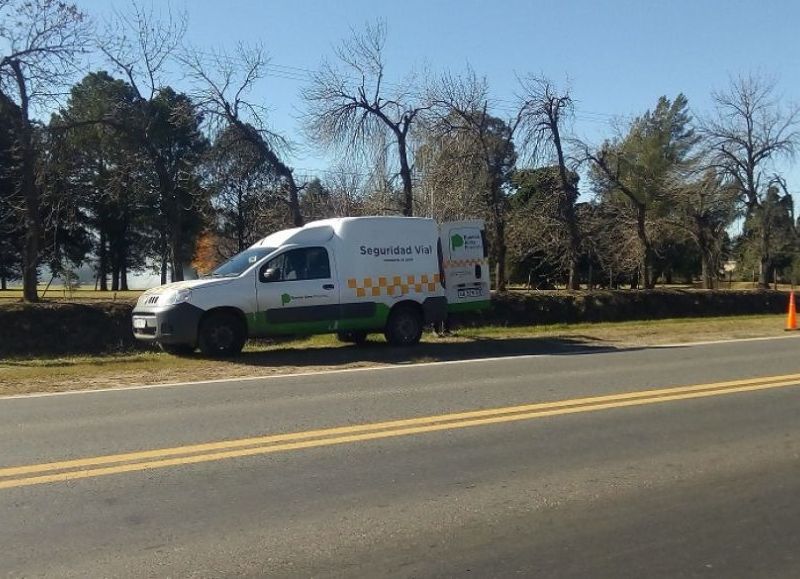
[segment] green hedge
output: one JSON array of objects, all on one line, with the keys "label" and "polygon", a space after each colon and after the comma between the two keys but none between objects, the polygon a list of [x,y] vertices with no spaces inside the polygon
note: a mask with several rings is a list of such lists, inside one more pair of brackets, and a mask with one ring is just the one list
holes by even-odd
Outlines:
[{"label": "green hedge", "polygon": [[[621,290],[586,292],[512,292],[495,296],[491,309],[478,313],[458,315],[454,323],[473,325],[519,325],[660,319],[666,318],[781,313],[787,310],[787,293],[772,291],[715,291],[675,290],[627,291]],[[130,321],[131,302],[108,302],[22,304],[18,303],[0,305],[0,356],[23,356],[106,353],[148,348],[133,338]]]},{"label": "green hedge", "polygon": [[0,305],[0,356],[14,356],[103,353],[119,352],[141,347],[133,337],[130,317],[132,309],[132,303],[118,302],[52,303],[27,304],[17,303]]},{"label": "green hedge", "polygon": [[780,313],[786,311],[788,300],[786,292],[772,291],[739,291],[659,290],[624,290],[581,292],[511,292],[494,297],[491,309],[459,318],[458,322],[473,325],[521,325],[590,322],[606,322],[674,318]]}]

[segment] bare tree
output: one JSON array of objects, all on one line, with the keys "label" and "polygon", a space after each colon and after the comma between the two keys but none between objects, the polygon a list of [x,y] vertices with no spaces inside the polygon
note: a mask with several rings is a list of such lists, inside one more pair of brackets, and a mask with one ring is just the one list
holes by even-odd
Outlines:
[{"label": "bare tree", "polygon": [[509,216],[507,232],[511,267],[517,278],[526,282],[527,288],[550,289],[555,287],[559,272],[565,270],[564,259],[570,255],[565,240],[563,224],[558,216],[558,199],[553,195],[535,202],[514,204]]},{"label": "bare tree", "polygon": [[326,61],[312,76],[310,84],[303,90],[302,95],[307,104],[306,125],[309,136],[327,148],[349,155],[364,155],[374,151],[375,144],[383,133],[389,132],[396,146],[399,171],[403,189],[403,215],[413,216],[414,207],[410,133],[419,116],[428,106],[419,95],[419,90],[413,77],[390,89],[385,79],[385,67],[383,53],[386,37],[386,26],[382,21],[367,26],[363,33],[354,33],[352,38],[342,43],[336,50],[337,66]]},{"label": "bare tree", "polygon": [[419,214],[434,218],[440,221],[468,219],[483,216],[488,212],[483,193],[481,162],[475,159],[476,153],[464,139],[453,138],[426,131],[417,151],[417,163],[419,175],[419,182],[416,198]]},{"label": "bare tree", "polygon": [[605,274],[599,278],[608,280],[607,284],[603,280],[599,283],[613,289],[617,288],[620,281],[626,278],[630,279],[632,286],[636,285],[636,274],[641,265],[641,246],[635,229],[636,219],[627,208],[615,203],[603,202],[599,203],[586,203],[579,206],[581,213],[582,238],[584,250],[589,257],[598,264]]},{"label": "bare tree", "polygon": [[463,76],[445,75],[430,89],[432,110],[435,114],[431,130],[437,132],[448,141],[445,146],[458,148],[464,153],[460,164],[468,171],[476,171],[474,182],[478,183],[493,232],[493,248],[496,272],[496,286],[499,291],[505,290],[507,281],[506,270],[507,245],[506,238],[507,214],[507,188],[517,157],[514,141],[515,134],[522,127],[528,112],[527,103],[522,102],[516,112],[504,120],[490,114],[490,100],[487,81],[483,78],[478,78],[471,69]]},{"label": "bare tree", "polygon": [[647,225],[648,211],[652,203],[652,195],[648,195],[647,187],[642,187],[644,180],[637,177],[637,164],[635,158],[627,154],[621,143],[607,143],[593,152],[588,146],[584,150],[585,158],[591,162],[596,171],[594,177],[602,192],[618,191],[626,198],[634,210],[635,217],[634,226],[639,243],[640,275],[645,290],[653,287],[655,283],[651,276],[651,270],[653,259],[653,248]]},{"label": "bare tree", "polygon": [[41,222],[41,191],[35,175],[39,156],[35,142],[36,124],[32,116],[35,108],[58,96],[63,87],[77,70],[80,56],[87,47],[88,41],[85,18],[75,5],[58,0],[0,0],[0,38],[4,53],[0,59],[0,94],[15,104],[18,115],[18,152],[22,206],[25,237],[23,256],[23,298],[27,301],[38,301],[38,268],[40,260]]},{"label": "bare tree", "polygon": [[196,84],[195,98],[206,115],[213,134],[227,127],[233,128],[240,139],[247,142],[258,153],[260,162],[266,165],[284,182],[287,194],[286,199],[295,226],[302,226],[304,221],[299,202],[299,194],[302,187],[297,184],[293,169],[282,160],[280,151],[288,150],[289,142],[282,136],[268,129],[266,119],[266,109],[246,98],[254,86],[265,76],[268,60],[262,46],[248,48],[240,45],[234,57],[230,57],[222,52],[214,52],[208,59],[201,51],[194,49],[185,51],[179,60],[188,68],[189,74]]},{"label": "bare tree", "polygon": [[334,215],[338,217],[356,216],[363,215],[365,178],[356,166],[345,163],[337,163],[326,174],[324,181],[325,186],[330,191]]},{"label": "bare tree", "polygon": [[[572,250],[572,239],[564,221],[564,198],[561,178],[558,165],[547,165],[536,169],[518,168],[512,177],[513,191],[510,197],[509,237],[512,257],[509,261],[514,268],[516,278],[524,277],[526,270],[531,281],[536,274],[539,281],[538,287],[554,286],[558,283],[565,283],[569,289],[569,274],[573,261],[577,262]],[[571,188],[575,189],[579,178],[576,172],[570,170],[568,177]],[[576,249],[579,255],[582,250],[580,244]]]},{"label": "bare tree", "polygon": [[134,89],[138,97],[144,101],[151,101],[165,84],[164,80],[165,70],[174,57],[186,32],[188,21],[185,13],[173,13],[168,7],[165,14],[156,13],[153,7],[146,9],[140,4],[133,0],[129,12],[115,12],[115,17],[95,41],[98,48],[126,79]]},{"label": "bare tree", "polygon": [[713,93],[715,108],[713,115],[703,122],[702,130],[712,154],[712,167],[733,181],[738,191],[748,218],[764,221],[764,226],[760,226],[761,238],[759,286],[768,287],[770,268],[769,228],[763,213],[763,202],[775,173],[774,162],[783,158],[791,158],[795,154],[799,138],[800,108],[795,106],[788,108],[781,107],[777,100],[775,83],[759,76],[733,78],[727,90]]},{"label": "bare tree", "polygon": [[557,164],[561,191],[556,215],[568,234],[567,261],[568,276],[567,285],[568,289],[579,289],[579,282],[577,274],[580,251],[581,240],[575,207],[578,197],[578,191],[569,175],[571,170],[567,166],[562,135],[564,125],[573,113],[573,103],[569,89],[561,91],[548,79],[542,76],[528,76],[520,80],[523,102],[525,137],[529,141],[535,159],[550,161],[553,155]]}]

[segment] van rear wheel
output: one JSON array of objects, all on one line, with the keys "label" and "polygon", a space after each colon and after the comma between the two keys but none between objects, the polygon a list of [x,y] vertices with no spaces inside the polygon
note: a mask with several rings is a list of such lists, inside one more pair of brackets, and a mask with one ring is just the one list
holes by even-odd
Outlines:
[{"label": "van rear wheel", "polygon": [[418,308],[410,306],[399,306],[392,311],[387,322],[385,330],[385,336],[388,342],[395,346],[409,346],[417,344],[421,338],[423,326],[423,322],[421,313]]},{"label": "van rear wheel", "polygon": [[234,356],[240,353],[246,340],[246,332],[242,322],[237,316],[224,312],[212,313],[201,322],[198,338],[198,346],[203,354],[210,357],[225,357]]}]

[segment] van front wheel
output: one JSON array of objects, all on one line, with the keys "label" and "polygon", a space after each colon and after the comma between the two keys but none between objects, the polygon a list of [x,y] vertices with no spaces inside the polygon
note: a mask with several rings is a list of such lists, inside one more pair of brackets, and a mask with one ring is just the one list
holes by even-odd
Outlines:
[{"label": "van front wheel", "polygon": [[400,306],[393,310],[390,315],[385,330],[385,337],[390,344],[397,346],[408,346],[417,344],[421,339],[423,323],[421,313],[418,309],[410,306]]},{"label": "van front wheel", "polygon": [[198,338],[198,346],[203,354],[210,357],[225,357],[234,356],[240,353],[246,340],[246,332],[240,319],[231,313],[219,312],[211,314],[201,322]]}]

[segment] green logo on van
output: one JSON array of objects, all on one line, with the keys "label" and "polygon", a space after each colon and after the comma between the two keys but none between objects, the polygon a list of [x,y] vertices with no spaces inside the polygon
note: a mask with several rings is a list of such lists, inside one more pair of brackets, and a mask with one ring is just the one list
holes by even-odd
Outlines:
[{"label": "green logo on van", "polygon": [[464,239],[460,234],[455,234],[451,236],[451,249],[456,249],[460,248],[464,246]]},{"label": "green logo on van", "polygon": [[287,304],[291,302],[292,298],[290,294],[286,293],[285,293],[281,295],[281,302],[282,306]]}]

